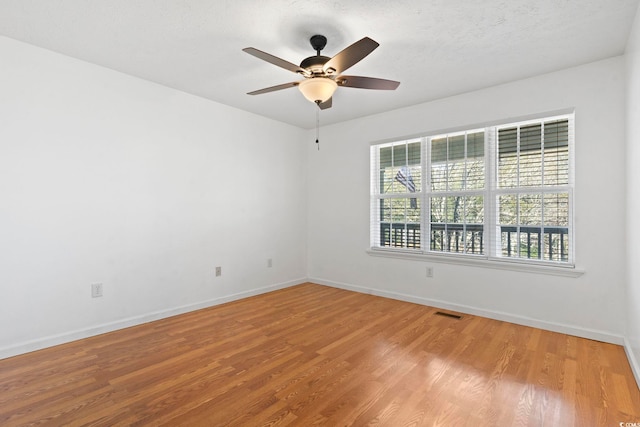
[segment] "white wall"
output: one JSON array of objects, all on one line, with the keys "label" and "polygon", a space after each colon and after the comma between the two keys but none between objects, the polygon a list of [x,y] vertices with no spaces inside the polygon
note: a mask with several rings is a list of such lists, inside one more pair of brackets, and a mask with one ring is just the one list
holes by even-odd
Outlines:
[{"label": "white wall", "polygon": [[640,240],[640,228],[636,225],[640,217],[640,72],[640,11],[636,16],[634,25],[628,44],[626,53],[627,67],[627,167],[627,190],[626,195],[628,207],[627,214],[627,241],[628,245],[627,260],[627,293],[626,297],[627,307],[627,328],[626,335],[628,340],[626,344],[628,355],[634,369],[637,381],[640,385],[640,263],[640,248],[637,244]]},{"label": "white wall", "polygon": [[[306,206],[300,200],[306,189],[306,150],[302,130],[41,49],[0,37],[0,264],[0,358],[79,337],[303,281],[306,276]],[[103,282],[104,297],[90,298],[90,283]],[[222,277],[214,277],[214,266],[222,266]],[[273,258],[273,268],[267,269],[268,257]]]},{"label": "white wall", "polygon": [[[308,263],[310,281],[395,297],[608,341],[622,343],[624,330],[625,265],[625,167],[625,69],[623,56],[587,65],[395,111],[322,128],[320,152],[308,147],[309,169]],[[369,243],[369,147],[371,142],[399,138],[420,133],[455,128],[560,110],[575,107],[576,117],[576,266],[587,271],[580,278],[573,278],[408,260],[373,257],[366,253]],[[426,279],[425,265],[434,266],[434,278]],[[338,92],[334,105],[340,103]]]}]

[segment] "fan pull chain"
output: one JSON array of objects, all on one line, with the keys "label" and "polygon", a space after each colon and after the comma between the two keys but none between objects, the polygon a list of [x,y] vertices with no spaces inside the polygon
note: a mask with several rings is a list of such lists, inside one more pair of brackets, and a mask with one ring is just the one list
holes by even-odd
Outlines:
[{"label": "fan pull chain", "polygon": [[319,128],[320,124],[319,117],[320,110],[319,106],[320,102],[318,101],[316,101],[318,108],[316,111],[316,138],[317,150],[319,151],[320,146],[319,145]]}]

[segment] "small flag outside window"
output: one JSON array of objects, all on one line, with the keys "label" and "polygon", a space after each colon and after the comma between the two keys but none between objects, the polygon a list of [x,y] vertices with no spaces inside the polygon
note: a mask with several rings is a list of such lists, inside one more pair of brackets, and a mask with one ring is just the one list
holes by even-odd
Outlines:
[{"label": "small flag outside window", "polygon": [[[398,171],[395,178],[396,180],[406,187],[408,191],[412,193],[416,192],[416,188],[411,175],[410,169],[406,166],[402,166]],[[410,206],[413,210],[417,208],[417,198],[410,198]]]}]

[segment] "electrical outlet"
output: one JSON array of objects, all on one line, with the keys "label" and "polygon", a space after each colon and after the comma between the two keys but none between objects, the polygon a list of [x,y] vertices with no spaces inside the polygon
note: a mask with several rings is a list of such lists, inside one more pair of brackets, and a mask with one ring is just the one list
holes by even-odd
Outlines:
[{"label": "electrical outlet", "polygon": [[433,272],[433,267],[426,267],[426,277],[431,278],[433,277],[434,271]]},{"label": "electrical outlet", "polygon": [[221,276],[222,272],[221,274],[221,267],[216,267],[215,270],[215,275],[216,277]]},{"label": "electrical outlet", "polygon": [[95,284],[91,284],[91,294],[92,298],[102,297],[103,295],[103,284],[101,283],[93,283]]},{"label": "electrical outlet", "polygon": [[273,265],[272,258],[268,258],[267,261],[267,266],[268,268],[272,268]]}]

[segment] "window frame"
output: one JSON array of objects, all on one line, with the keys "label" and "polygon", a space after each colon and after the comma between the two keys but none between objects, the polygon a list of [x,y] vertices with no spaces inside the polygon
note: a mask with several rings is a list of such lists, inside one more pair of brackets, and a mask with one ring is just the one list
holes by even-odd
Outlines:
[{"label": "window frame", "polygon": [[[370,240],[368,254],[375,256],[380,256],[409,259],[432,260],[439,262],[513,270],[522,270],[548,274],[561,275],[576,277],[584,273],[575,264],[576,257],[574,208],[575,176],[575,115],[572,111],[540,115],[518,120],[512,120],[480,126],[468,126],[447,131],[431,132],[417,137],[372,143],[370,150],[370,170],[371,178],[370,201]],[[534,187],[535,192],[542,194],[557,194],[561,192],[568,194],[568,259],[560,261],[544,259],[544,253],[541,258],[532,259],[524,257],[507,257],[501,255],[501,226],[498,220],[497,200],[500,195],[522,192],[523,187],[503,189],[498,187],[498,130],[513,127],[520,127],[538,123],[542,124],[564,119],[568,119],[568,182],[562,185]],[[421,185],[412,196],[418,198],[421,207],[420,236],[419,249],[379,246],[380,241],[376,229],[380,232],[379,202],[383,197],[379,190],[380,163],[379,158],[380,148],[398,143],[418,140],[421,144]],[[464,194],[482,195],[484,199],[484,219],[483,228],[484,254],[476,254],[442,251],[432,251],[431,246],[431,198],[435,195],[441,196],[462,195]],[[439,137],[473,133],[484,130],[484,188],[480,190],[476,189],[436,192],[431,189],[431,141]],[[544,247],[544,234],[541,235],[538,252]],[[541,224],[539,229],[544,230],[546,225]],[[544,158],[545,153],[542,149],[540,155]],[[541,166],[544,172],[544,159]],[[397,198],[403,195],[393,195]],[[465,147],[465,161],[467,152]]]},{"label": "window frame", "polygon": [[[432,210],[431,197],[483,197],[483,235],[487,225],[487,220],[486,216],[487,208],[487,173],[488,169],[487,154],[487,128],[472,128],[461,131],[441,133],[424,137],[424,146],[422,164],[424,169],[423,174],[427,176],[424,181],[423,190],[425,200],[423,204],[427,210],[424,215],[423,222],[424,229],[427,233],[429,240],[429,244],[425,243],[423,249],[426,253],[448,255],[446,254],[476,256],[484,257],[486,254],[479,254],[464,252],[438,251],[431,249],[432,229]],[[465,163],[465,170],[468,159],[467,154],[467,136],[471,134],[477,134],[482,132],[484,136],[483,144],[484,148],[483,158],[484,160],[484,184],[482,188],[466,188],[455,190],[448,189],[444,191],[438,191],[433,189],[432,175],[432,154],[433,140],[441,139],[446,137],[448,139],[463,135],[465,136],[465,146],[463,159]],[[465,221],[461,224],[463,231],[467,231],[467,226],[472,224]],[[445,231],[448,227],[450,223],[445,223]],[[449,164],[448,151],[447,153],[447,164]],[[447,188],[449,185],[449,181],[447,176]],[[466,180],[463,180],[464,186],[466,187]]]},{"label": "window frame", "polygon": [[[371,210],[371,216],[370,220],[373,222],[375,212],[376,231],[371,227],[371,232],[370,241],[373,242],[376,238],[374,234],[382,239],[384,233],[381,231],[383,223],[389,223],[390,241],[394,228],[393,214],[391,212],[391,217],[390,221],[383,221],[380,213],[381,207],[380,205],[383,200],[390,200],[392,204],[394,200],[406,200],[405,205],[406,212],[406,203],[412,199],[416,199],[420,201],[420,206],[422,206],[423,200],[422,196],[424,176],[420,176],[420,186],[415,186],[415,192],[411,192],[405,185],[405,192],[383,191],[378,191],[376,199],[374,201],[374,188],[372,185]],[[391,170],[393,171],[396,167],[394,153],[397,146],[405,145],[405,158],[406,162],[398,168],[410,167],[409,156],[409,144],[419,143],[420,162],[418,163],[421,171],[424,169],[422,164],[423,152],[422,138],[410,138],[386,144],[379,144],[378,147],[391,147]],[[380,163],[381,159],[380,150],[378,149],[376,155],[370,158],[373,163],[375,158],[375,170],[372,162],[371,173],[375,176],[371,182],[381,186],[375,188],[384,188],[384,184],[380,184]],[[421,216],[418,222],[404,221],[406,237],[401,237],[404,243],[405,239],[408,247],[408,225],[411,224],[415,226],[420,230],[419,245],[418,250],[422,250],[422,243],[421,234],[423,227]],[[406,247],[399,248],[395,245],[383,247],[390,249],[401,249],[414,251],[417,249],[410,249]],[[395,184],[398,177],[391,177],[391,184]],[[394,211],[392,206],[389,211]]]}]

